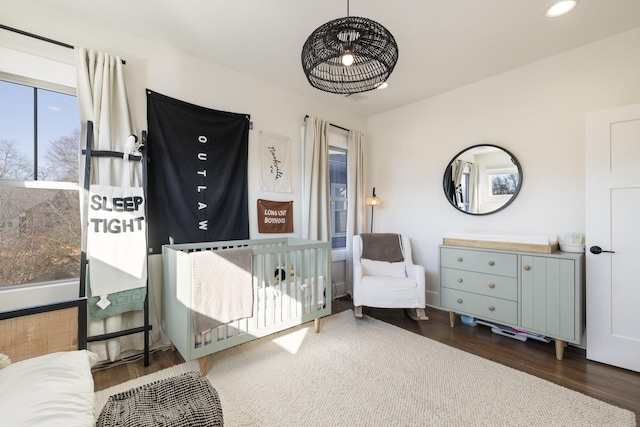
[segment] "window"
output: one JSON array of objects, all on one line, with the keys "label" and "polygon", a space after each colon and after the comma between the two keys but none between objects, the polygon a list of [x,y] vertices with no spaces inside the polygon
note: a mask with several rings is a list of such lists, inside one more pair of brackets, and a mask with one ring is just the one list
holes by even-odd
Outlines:
[{"label": "window", "polygon": [[483,172],[486,177],[487,187],[487,195],[486,200],[492,202],[501,202],[510,198],[515,193],[519,183],[519,176],[517,170],[514,168],[511,167],[507,168],[499,168],[487,169]]},{"label": "window", "polygon": [[79,115],[74,89],[49,85],[39,82],[29,82],[3,74],[0,78],[0,287],[31,284],[78,277],[80,266],[80,218],[78,182]]},{"label": "window", "polygon": [[515,192],[518,185],[519,177],[518,173],[501,173],[499,174],[493,174],[489,175],[490,186],[491,190],[491,195],[495,196],[500,195],[513,195]]},{"label": "window", "polygon": [[347,229],[347,149],[331,146],[329,150],[330,197],[331,211],[331,235],[332,249],[341,249],[346,247]]}]

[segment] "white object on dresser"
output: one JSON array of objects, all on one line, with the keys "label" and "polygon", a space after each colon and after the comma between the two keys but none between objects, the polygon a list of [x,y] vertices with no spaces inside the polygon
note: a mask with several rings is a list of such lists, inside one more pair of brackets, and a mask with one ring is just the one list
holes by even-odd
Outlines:
[{"label": "white object on dresser", "polygon": [[555,340],[557,360],[562,360],[567,343],[580,344],[585,325],[584,278],[584,254],[555,252],[549,254],[483,249],[440,245],[440,286],[441,306],[450,310],[451,327],[455,327],[455,313],[463,314],[500,323],[504,325],[544,335]]}]

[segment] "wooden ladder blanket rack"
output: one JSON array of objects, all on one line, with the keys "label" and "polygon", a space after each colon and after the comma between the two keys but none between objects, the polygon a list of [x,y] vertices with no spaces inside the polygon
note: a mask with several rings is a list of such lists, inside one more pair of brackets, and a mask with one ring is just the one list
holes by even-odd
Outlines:
[{"label": "wooden ladder blanket rack", "polygon": [[[91,170],[91,158],[121,158],[129,161],[142,162],[143,184],[143,189],[146,199],[147,191],[147,157],[143,151],[138,155],[122,153],[122,152],[102,150],[92,150],[93,134],[93,121],[87,121],[87,135],[86,148],[81,151],[85,157],[84,186],[85,195],[89,195]],[[107,340],[143,332],[144,334],[144,367],[149,366],[149,333],[152,328],[149,321],[149,282],[147,273],[146,290],[146,294],[144,302],[144,325],[140,327],[131,328],[115,332],[92,336],[86,336],[86,343],[80,348],[85,348],[87,343]],[[80,298],[86,298],[87,282],[87,269],[89,262],[87,255],[87,230],[88,200],[86,200],[82,207],[83,211],[83,223],[80,277],[80,288],[79,293]],[[84,310],[84,325],[88,324],[88,310]],[[143,146],[146,145],[146,132],[142,132]],[[81,325],[81,329],[86,328],[86,326]]]}]

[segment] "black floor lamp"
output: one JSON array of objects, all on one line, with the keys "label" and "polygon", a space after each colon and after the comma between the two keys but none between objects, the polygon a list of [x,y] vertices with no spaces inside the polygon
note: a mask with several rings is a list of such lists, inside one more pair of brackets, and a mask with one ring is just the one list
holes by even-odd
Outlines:
[{"label": "black floor lamp", "polygon": [[373,222],[374,206],[378,206],[381,202],[380,198],[376,196],[375,187],[373,187],[372,197],[367,197],[366,202],[365,202],[367,206],[371,206],[371,233],[373,233]]}]

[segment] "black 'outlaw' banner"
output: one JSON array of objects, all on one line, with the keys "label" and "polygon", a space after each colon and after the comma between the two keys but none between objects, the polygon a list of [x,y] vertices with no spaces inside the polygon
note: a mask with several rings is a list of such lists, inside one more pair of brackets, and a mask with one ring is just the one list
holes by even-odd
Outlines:
[{"label": "black 'outlaw' banner", "polygon": [[181,101],[147,90],[148,139],[147,146],[149,162],[148,167],[148,206],[149,246],[151,253],[161,253],[162,244],[249,239],[247,176],[249,115],[217,111]]}]

